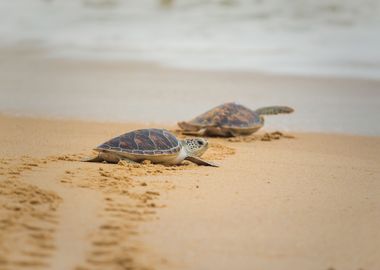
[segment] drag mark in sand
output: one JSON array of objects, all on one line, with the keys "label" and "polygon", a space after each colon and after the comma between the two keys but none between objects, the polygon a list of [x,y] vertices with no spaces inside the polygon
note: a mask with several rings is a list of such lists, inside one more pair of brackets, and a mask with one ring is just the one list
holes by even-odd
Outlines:
[{"label": "drag mark in sand", "polygon": [[49,264],[49,260],[56,248],[54,240],[54,235],[57,229],[58,220],[57,213],[57,209],[62,199],[54,193],[43,190],[33,185],[27,184],[15,179],[9,180],[0,179],[0,263],[1,269],[46,269]]},{"label": "drag mark in sand", "polygon": [[[148,184],[138,179],[138,177],[133,179],[128,176],[130,171],[125,165],[93,164],[86,163],[80,168],[66,171],[65,175],[61,182],[73,188],[79,188],[84,191],[89,189],[99,191],[103,194],[103,208],[99,216],[100,224],[92,233],[89,239],[90,243],[90,247],[87,251],[85,261],[79,264],[75,269],[79,270],[86,269],[151,269],[138,264],[134,260],[136,253],[143,252],[144,245],[138,241],[138,228],[141,222],[145,222],[154,218],[157,208],[164,207],[157,204],[156,199],[160,194],[156,189],[167,190],[173,188],[171,184],[167,182]],[[150,166],[145,167],[141,165],[139,167],[133,166],[135,174],[140,175],[149,167],[152,172],[155,165],[150,164]]]},{"label": "drag mark in sand", "polygon": [[32,183],[45,189],[53,191],[63,199],[58,210],[59,218],[60,222],[54,235],[57,246],[56,252],[52,255],[50,269],[74,269],[78,263],[84,260],[89,245],[88,240],[92,231],[100,224],[99,215],[99,211],[102,207],[101,200],[101,194],[92,190],[79,190],[75,188],[68,187],[62,184],[61,179],[65,176],[68,169],[76,168],[78,164],[63,162],[50,157],[51,162],[45,166],[37,173],[25,178],[25,181]]},{"label": "drag mark in sand", "polygon": [[9,267],[3,269],[74,269],[75,265],[84,260],[89,231],[98,226],[100,221],[96,211],[101,208],[100,194],[91,190],[81,192],[63,186],[59,180],[65,173],[66,166],[71,167],[75,164],[65,164],[57,158],[49,157],[40,159],[24,156],[17,159],[1,160],[2,168],[2,175],[8,178],[0,180],[0,204],[1,218],[0,247],[1,255],[0,266]]}]

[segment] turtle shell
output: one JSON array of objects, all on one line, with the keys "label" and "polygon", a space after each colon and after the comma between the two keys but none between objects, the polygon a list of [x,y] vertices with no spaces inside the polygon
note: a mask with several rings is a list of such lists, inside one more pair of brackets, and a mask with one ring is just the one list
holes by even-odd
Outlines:
[{"label": "turtle shell", "polygon": [[120,152],[124,152],[132,154],[145,155],[169,155],[178,153],[181,149],[181,145],[179,141],[173,134],[168,131],[164,129],[141,129],[130,132],[124,134],[114,138],[102,144],[95,149],[100,150],[104,150]]},{"label": "turtle shell", "polygon": [[202,114],[190,121],[190,123],[197,126],[206,127],[210,126],[232,128],[249,128],[260,124],[260,116],[255,112],[241,105],[234,103],[225,103],[214,108]]}]

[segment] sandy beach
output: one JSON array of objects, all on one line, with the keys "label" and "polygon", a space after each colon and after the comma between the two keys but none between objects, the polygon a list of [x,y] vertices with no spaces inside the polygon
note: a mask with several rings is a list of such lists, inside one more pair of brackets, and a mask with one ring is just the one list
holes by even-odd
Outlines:
[{"label": "sandy beach", "polygon": [[132,129],[147,126],[142,124],[108,123],[2,116],[0,118],[0,146],[2,150],[0,169],[0,269],[258,269],[378,269],[380,265],[379,165],[380,138],[372,137],[324,134],[290,133],[295,138],[282,138],[278,140],[262,141],[263,132],[244,140],[210,139],[210,148],[204,157],[219,163],[221,168],[201,167],[185,162],[182,166],[168,167],[160,165],[117,165],[79,162],[81,158],[91,155],[93,147],[107,139]]}]

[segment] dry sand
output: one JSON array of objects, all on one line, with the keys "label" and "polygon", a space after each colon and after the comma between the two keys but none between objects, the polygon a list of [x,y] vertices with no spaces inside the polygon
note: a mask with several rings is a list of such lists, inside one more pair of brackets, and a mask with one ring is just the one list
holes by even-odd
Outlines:
[{"label": "dry sand", "polygon": [[115,165],[78,162],[83,157],[90,154],[93,147],[111,137],[145,125],[139,124],[98,123],[69,120],[50,120],[13,117],[2,115],[0,119],[0,269],[210,269],[345,269],[362,270],[380,269],[380,138],[324,134],[290,134],[296,138],[284,138],[262,141],[262,134],[243,140],[211,139],[205,158],[218,162],[221,168],[201,167],[186,162],[181,166],[167,167],[159,165]]}]

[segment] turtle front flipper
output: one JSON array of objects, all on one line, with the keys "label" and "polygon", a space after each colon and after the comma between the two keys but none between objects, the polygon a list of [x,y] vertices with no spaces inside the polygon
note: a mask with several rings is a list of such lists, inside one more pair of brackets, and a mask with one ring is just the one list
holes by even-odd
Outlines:
[{"label": "turtle front flipper", "polygon": [[220,166],[216,164],[199,158],[200,157],[191,156],[187,156],[185,159],[190,161],[198,165],[209,166],[215,167],[219,167]]},{"label": "turtle front flipper", "polygon": [[286,106],[272,106],[268,107],[263,107],[256,110],[255,112],[259,114],[260,115],[268,115],[285,114],[291,113],[295,110],[294,109]]}]

